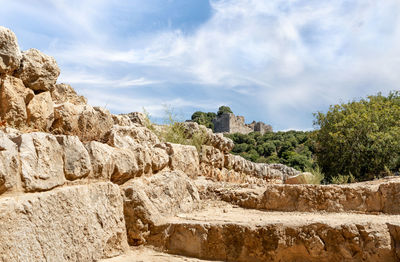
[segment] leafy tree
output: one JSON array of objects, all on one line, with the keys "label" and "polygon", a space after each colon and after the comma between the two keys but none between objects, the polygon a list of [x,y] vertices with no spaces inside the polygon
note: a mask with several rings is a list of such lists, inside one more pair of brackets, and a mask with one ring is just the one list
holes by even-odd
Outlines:
[{"label": "leafy tree", "polygon": [[219,116],[220,116],[225,113],[233,113],[231,109],[229,108],[231,107],[226,106],[222,106],[220,107],[219,108],[217,114]]},{"label": "leafy tree", "polygon": [[198,124],[206,126],[208,128],[209,128],[213,129],[214,127],[212,120],[216,117],[216,114],[212,112],[204,113],[206,112],[196,111],[197,112],[193,113],[191,117],[192,121],[197,122]]},{"label": "leafy tree", "polygon": [[326,114],[319,112],[315,114],[316,119],[314,124],[320,127],[320,130],[314,133],[317,161],[322,170],[330,180],[338,174],[352,175],[358,180],[366,180],[384,174],[385,170],[398,171],[400,166],[400,92],[392,92],[386,97],[380,94],[356,101],[332,106]]}]

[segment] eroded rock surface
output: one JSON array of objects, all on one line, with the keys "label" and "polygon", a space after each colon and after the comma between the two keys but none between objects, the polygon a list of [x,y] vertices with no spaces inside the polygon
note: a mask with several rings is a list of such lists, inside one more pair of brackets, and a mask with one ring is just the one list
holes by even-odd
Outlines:
[{"label": "eroded rock surface", "polygon": [[12,74],[15,70],[19,68],[20,64],[20,61],[22,57],[18,44],[17,39],[15,35],[10,29],[0,26],[0,74]]},{"label": "eroded rock surface", "polygon": [[7,191],[15,191],[20,185],[19,173],[20,163],[18,155],[18,149],[16,144],[10,140],[4,132],[0,130],[0,195]]},{"label": "eroded rock surface", "polygon": [[23,134],[13,139],[16,144],[17,142],[21,164],[21,175],[24,187],[27,192],[45,191],[64,184],[65,180],[64,176],[63,151],[55,136],[44,133],[37,132],[31,133]]},{"label": "eroded rock surface", "polygon": [[87,99],[84,97],[77,94],[76,92],[70,85],[66,84],[58,84],[53,86],[50,90],[52,99],[55,104],[61,104],[65,102],[68,102],[75,105],[83,105],[87,104]]},{"label": "eroded rock surface", "polygon": [[43,53],[36,49],[30,49],[22,53],[22,57],[21,66],[15,75],[19,78],[24,82],[25,86],[35,91],[49,91],[56,83],[58,77],[60,73],[58,66],[54,58],[47,55]]},{"label": "eroded rock surface", "polygon": [[95,184],[60,188],[49,192],[27,194],[18,197],[0,198],[0,261],[8,262],[19,261],[23,262],[40,261],[95,261],[99,259],[119,255],[127,248],[122,199],[118,186],[108,183],[99,183]]},{"label": "eroded rock surface", "polygon": [[145,243],[147,238],[150,234],[154,226],[163,222],[165,217],[172,216],[178,213],[192,210],[199,199],[197,190],[194,184],[185,174],[180,171],[175,171],[171,172],[162,172],[151,177],[132,180],[125,184],[122,188],[124,196],[124,209],[128,238],[130,245],[137,245]]}]

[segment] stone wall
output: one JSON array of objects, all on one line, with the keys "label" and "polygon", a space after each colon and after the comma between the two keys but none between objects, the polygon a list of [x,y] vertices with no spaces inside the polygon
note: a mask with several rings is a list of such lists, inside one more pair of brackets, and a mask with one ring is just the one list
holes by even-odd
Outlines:
[{"label": "stone wall", "polygon": [[259,132],[263,134],[267,132],[272,132],[272,127],[262,122],[256,122],[254,121],[250,124],[245,124],[245,120],[243,116],[236,116],[232,113],[225,113],[219,116],[218,116],[213,120],[214,128],[214,132],[219,133],[236,133],[247,134],[253,132]]}]

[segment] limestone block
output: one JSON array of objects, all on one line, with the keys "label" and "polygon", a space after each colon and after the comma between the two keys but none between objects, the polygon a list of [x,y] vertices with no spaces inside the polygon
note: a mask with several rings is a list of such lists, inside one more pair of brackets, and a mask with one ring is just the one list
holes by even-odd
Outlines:
[{"label": "limestone block", "polygon": [[70,180],[74,180],[88,176],[92,171],[92,167],[89,154],[84,146],[77,136],[70,136],[58,135],[57,140],[62,147],[63,151],[64,167],[64,172],[66,179]]},{"label": "limestone block", "polygon": [[20,64],[20,61],[22,57],[17,41],[17,39],[15,35],[10,29],[0,26],[0,74],[12,74],[15,70],[19,68]]},{"label": "limestone block", "polygon": [[27,106],[27,120],[29,127],[39,131],[44,131],[44,132],[49,130],[54,120],[54,104],[51,98],[50,92],[44,92],[34,96]]},{"label": "limestone block", "polygon": [[50,91],[51,93],[52,100],[57,104],[61,104],[67,102],[68,102],[75,105],[83,105],[87,104],[87,100],[84,96],[79,96],[76,92],[70,85],[61,83],[63,84],[57,84],[52,87]]},{"label": "limestone block", "polygon": [[18,149],[16,144],[10,140],[4,132],[0,130],[0,194],[9,191],[13,191],[17,190],[20,183],[20,179],[19,172],[20,162],[18,156]]},{"label": "limestone block", "polygon": [[56,83],[58,77],[60,73],[58,66],[54,58],[50,56],[44,54],[36,49],[30,49],[22,53],[21,66],[15,75],[19,78],[23,80],[25,86],[35,91],[49,91]]},{"label": "limestone block", "polygon": [[64,187],[47,192],[28,194],[16,197],[0,198],[0,261],[8,262],[17,261],[23,262],[38,261],[72,261],[89,262],[118,255],[122,253],[127,248],[125,224],[123,214],[123,201],[118,186],[108,183],[95,183],[95,184]]},{"label": "limestone block", "polygon": [[18,128],[22,128],[26,126],[27,114],[26,110],[26,106],[29,102],[34,96],[33,91],[29,89],[24,86],[21,80],[11,76],[6,76],[0,80],[0,118],[6,121],[8,126]]},{"label": "limestone block", "polygon": [[55,106],[54,111],[55,119],[52,126],[52,133],[58,134],[75,135],[79,137],[81,141],[92,141],[90,140],[102,141],[106,133],[109,132],[113,125],[113,120],[111,114],[106,110],[100,108],[87,105],[75,105],[68,102]]},{"label": "limestone block", "polygon": [[65,180],[64,176],[63,151],[55,136],[45,133],[35,132],[20,135],[14,139],[18,146],[21,163],[21,175],[24,187],[27,192],[45,191],[64,184]]},{"label": "limestone block", "polygon": [[107,143],[113,147],[124,148],[136,147],[138,144],[143,145],[143,144],[154,145],[160,143],[158,138],[152,131],[145,127],[138,124],[134,124],[130,126],[114,126],[107,135]]},{"label": "limestone block", "polygon": [[182,171],[175,171],[173,172],[162,172],[150,177],[142,177],[138,179],[131,180],[122,187],[124,198],[124,212],[128,236],[128,240],[131,245],[138,245],[146,242],[146,238],[150,233],[152,227],[162,222],[165,217],[174,215],[180,212],[188,212],[193,209],[200,198],[196,187],[191,180]]},{"label": "limestone block", "polygon": [[170,159],[170,166],[171,170],[178,170],[182,171],[191,177],[195,177],[199,175],[200,171],[199,156],[197,151],[194,146],[169,143],[166,143],[167,148]]},{"label": "limestone block", "polygon": [[110,181],[112,173],[113,175],[115,165],[114,160],[114,148],[106,144],[101,143],[96,141],[92,141],[84,145],[89,154],[92,166],[93,172],[88,176],[91,178],[106,181]]}]

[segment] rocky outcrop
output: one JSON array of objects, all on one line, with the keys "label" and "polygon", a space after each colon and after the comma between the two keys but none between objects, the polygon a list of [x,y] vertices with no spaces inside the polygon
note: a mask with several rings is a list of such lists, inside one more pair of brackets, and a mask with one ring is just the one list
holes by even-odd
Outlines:
[{"label": "rocky outcrop", "polygon": [[21,65],[15,76],[23,81],[25,86],[31,89],[36,92],[49,91],[56,83],[58,77],[60,73],[58,66],[54,58],[44,54],[36,49],[30,49],[22,53]]},{"label": "rocky outcrop", "polygon": [[20,61],[22,57],[17,41],[17,39],[15,35],[10,29],[0,26],[0,74],[12,74],[15,70],[19,68],[20,64]]},{"label": "rocky outcrop", "polygon": [[22,195],[24,196],[0,198],[0,261],[78,261],[95,261],[99,259],[120,255],[127,247],[123,210],[123,203],[118,186],[108,183],[98,183],[94,184],[60,188],[49,192]]},{"label": "rocky outcrop", "polygon": [[113,119],[109,111],[104,109],[87,105],[75,105],[69,102],[65,102],[54,107],[54,120],[51,131],[56,134],[76,135],[83,141],[89,141],[94,140],[103,141],[105,136],[111,129],[114,123]]},{"label": "rocky outcrop", "polygon": [[52,125],[54,118],[54,104],[51,98],[50,92],[44,92],[34,96],[27,106],[27,122],[30,127],[35,130],[44,131],[48,131]]},{"label": "rocky outcrop", "polygon": [[196,188],[193,182],[181,171],[175,171],[171,172],[163,172],[148,178],[143,178],[131,181],[122,187],[124,198],[124,211],[128,236],[128,240],[131,245],[137,245],[145,243],[153,228],[163,222],[167,216],[172,216],[180,212],[187,212],[193,209],[197,201],[199,201],[199,196]]},{"label": "rocky outcrop", "polygon": [[75,105],[83,105],[87,104],[87,99],[84,97],[77,94],[76,92],[70,85],[66,84],[58,84],[53,86],[50,90],[52,99],[55,104],[61,104],[67,102],[68,102]]},{"label": "rocky outcrop", "polygon": [[27,119],[27,114],[26,105],[33,99],[34,95],[33,91],[25,87],[20,79],[10,76],[4,76],[0,81],[0,119],[6,121],[8,125],[17,128],[24,129],[26,125]]},{"label": "rocky outcrop", "polygon": [[17,145],[10,140],[4,132],[0,131],[0,195],[8,191],[16,191],[20,187],[19,176],[20,163],[18,154],[18,150]]},{"label": "rocky outcrop", "polygon": [[24,187],[27,192],[45,191],[64,184],[65,180],[64,174],[63,157],[63,149],[54,136],[45,133],[41,133],[33,133],[23,134],[15,138],[14,139],[18,146],[20,161],[21,159],[21,175]]}]

